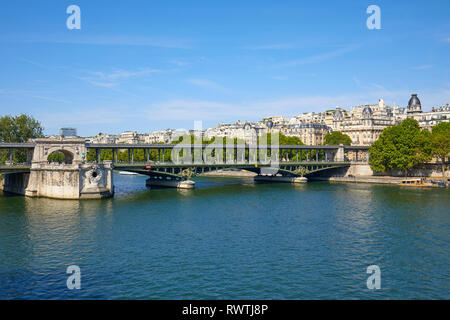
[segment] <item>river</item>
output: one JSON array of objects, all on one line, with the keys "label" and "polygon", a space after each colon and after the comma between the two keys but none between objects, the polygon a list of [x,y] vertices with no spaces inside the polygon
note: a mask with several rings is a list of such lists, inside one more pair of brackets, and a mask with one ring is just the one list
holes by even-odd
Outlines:
[{"label": "river", "polygon": [[[80,201],[25,198],[20,196],[0,195],[0,299],[390,299],[450,299],[450,199],[448,189],[418,189],[389,185],[316,182],[295,185],[279,183],[269,184],[254,184],[250,179],[212,178],[198,178],[195,190],[157,189],[151,190],[145,187],[145,177],[115,175],[116,195],[113,199]],[[68,290],[66,268],[75,264],[81,269],[81,290]],[[378,265],[381,271],[381,290],[369,290],[365,282],[370,275],[366,271],[369,265]]]}]

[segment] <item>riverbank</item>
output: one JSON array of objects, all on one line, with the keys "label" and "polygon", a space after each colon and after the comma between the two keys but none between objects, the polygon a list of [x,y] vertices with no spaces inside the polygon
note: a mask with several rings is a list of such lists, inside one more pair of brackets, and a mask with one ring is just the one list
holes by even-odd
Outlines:
[{"label": "riverbank", "polygon": [[383,176],[358,176],[350,177],[346,176],[348,177],[318,177],[310,178],[310,180],[338,182],[342,182],[363,183],[369,183],[390,184],[399,184],[404,178],[397,177]]},{"label": "riverbank", "polygon": [[[404,180],[420,178],[421,177],[410,177],[406,178],[402,177],[382,176],[357,176],[351,177],[345,176],[347,177],[314,177],[309,179],[312,181],[324,181],[337,182],[360,183],[383,184],[393,184],[397,185],[401,184]],[[436,184],[430,185],[429,184],[425,185],[419,185],[405,185],[411,187],[439,187]],[[442,180],[440,179],[431,179],[434,180]]]},{"label": "riverbank", "polygon": [[[350,176],[338,177],[312,177],[308,179],[311,181],[327,181],[334,182],[357,183],[384,184],[391,184],[398,185],[402,183],[405,179],[404,177],[384,176],[370,176],[356,176],[348,177]],[[205,173],[201,176],[210,177],[231,177],[240,178],[244,177],[249,178],[257,176],[255,173],[242,170],[220,170],[218,171]],[[436,187],[435,185],[431,186],[421,185],[416,186],[419,187]],[[408,177],[408,179],[420,178],[418,177]],[[439,180],[439,178],[436,178],[432,180]]]}]

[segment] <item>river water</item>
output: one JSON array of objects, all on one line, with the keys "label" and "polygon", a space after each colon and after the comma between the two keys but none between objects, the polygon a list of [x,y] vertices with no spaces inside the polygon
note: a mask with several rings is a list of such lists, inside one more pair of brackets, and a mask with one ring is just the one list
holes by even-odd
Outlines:
[{"label": "river water", "polygon": [[[116,195],[113,199],[76,201],[27,198],[0,194],[0,299],[7,299],[311,299],[450,299],[450,197],[447,189],[417,189],[399,186],[313,182],[298,185],[284,184],[254,184],[250,179],[212,178],[198,178],[195,190],[155,189],[145,188],[145,177],[115,175]],[[68,290],[66,268],[75,264],[81,269],[81,290]],[[369,265],[378,265],[381,271],[381,290],[369,290],[366,284]]]}]

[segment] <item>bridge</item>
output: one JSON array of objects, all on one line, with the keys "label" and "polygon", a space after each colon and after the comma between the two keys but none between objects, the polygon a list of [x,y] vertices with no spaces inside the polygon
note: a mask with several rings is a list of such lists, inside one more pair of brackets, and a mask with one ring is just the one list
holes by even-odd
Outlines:
[{"label": "bridge", "polygon": [[[194,176],[218,170],[244,170],[256,173],[255,180],[262,181],[291,182],[304,182],[310,177],[324,171],[348,167],[355,162],[368,162],[368,147],[350,146],[260,145],[178,144],[94,144],[86,143],[84,139],[44,138],[28,143],[0,143],[0,150],[9,150],[8,160],[0,166],[0,173],[5,176],[0,186],[3,190],[31,196],[39,196],[71,199],[108,197],[114,194],[112,170],[132,172],[148,176],[147,185],[152,186],[187,188],[193,188],[195,183],[190,179]],[[64,163],[49,163],[48,156],[55,152],[62,152],[65,157]],[[110,152],[107,160],[105,158],[103,150]],[[16,158],[24,161],[19,164]],[[124,153],[128,158],[123,161]],[[21,152],[21,159],[16,153]],[[136,156],[140,150],[140,157]]]}]

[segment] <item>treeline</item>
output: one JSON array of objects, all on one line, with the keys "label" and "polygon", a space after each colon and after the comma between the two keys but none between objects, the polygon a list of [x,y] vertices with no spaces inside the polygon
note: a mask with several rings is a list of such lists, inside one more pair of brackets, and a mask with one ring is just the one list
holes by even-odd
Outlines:
[{"label": "treeline", "polygon": [[327,133],[324,138],[324,145],[341,145],[339,144],[347,145],[351,145],[352,142],[351,137],[338,131],[332,131],[334,132]]},{"label": "treeline", "polygon": [[431,132],[425,128],[421,130],[417,121],[413,119],[407,119],[398,125],[384,129],[378,140],[370,147],[369,152],[370,156],[369,163],[372,169],[377,172],[383,172],[389,169],[402,170],[407,177],[409,170],[429,162],[434,158],[440,162],[443,176],[446,169],[446,159],[450,152],[450,122],[443,122],[433,127]]},{"label": "treeline", "polygon": [[[30,139],[43,137],[43,129],[39,121],[30,116],[22,114],[18,116],[6,116],[0,117],[0,143],[22,143],[26,142]],[[13,161],[17,163],[27,162],[26,150],[13,150]],[[3,163],[9,159],[9,150],[0,150],[0,163]]]},{"label": "treeline", "polygon": [[[225,145],[229,143],[236,145],[246,145],[244,140],[235,138],[215,137],[208,139],[200,138],[193,135],[185,135],[180,137],[171,144],[205,144],[207,145],[215,143]],[[136,162],[142,162],[146,161],[146,154],[144,149],[135,149],[132,157],[130,150],[119,150],[117,156],[118,161],[123,162],[127,162],[131,160],[131,157]],[[156,150],[150,150],[149,155],[149,159],[152,161],[159,161],[163,159],[166,161],[172,161],[172,149],[168,149],[163,152]],[[278,133],[279,145],[303,145],[302,141],[297,137],[289,137]],[[105,149],[100,151],[100,161],[109,160],[113,160],[114,155],[112,150]],[[280,154],[281,159],[286,159],[296,160],[296,151],[290,150],[283,150]],[[271,144],[272,138],[271,132],[267,134],[259,137],[257,137],[257,144]],[[86,156],[86,160],[89,162],[93,162],[98,160],[96,150],[91,149]],[[54,159],[58,162],[63,162],[65,158],[61,155]],[[234,155],[235,159],[237,156],[237,150],[235,150]],[[184,155],[182,150],[179,155],[181,157]],[[270,151],[267,151],[267,156],[270,156]],[[211,156],[215,156],[215,152],[213,151]],[[248,158],[248,149],[245,154]],[[306,154],[302,157],[306,159]],[[224,161],[226,155],[224,153]]]}]

